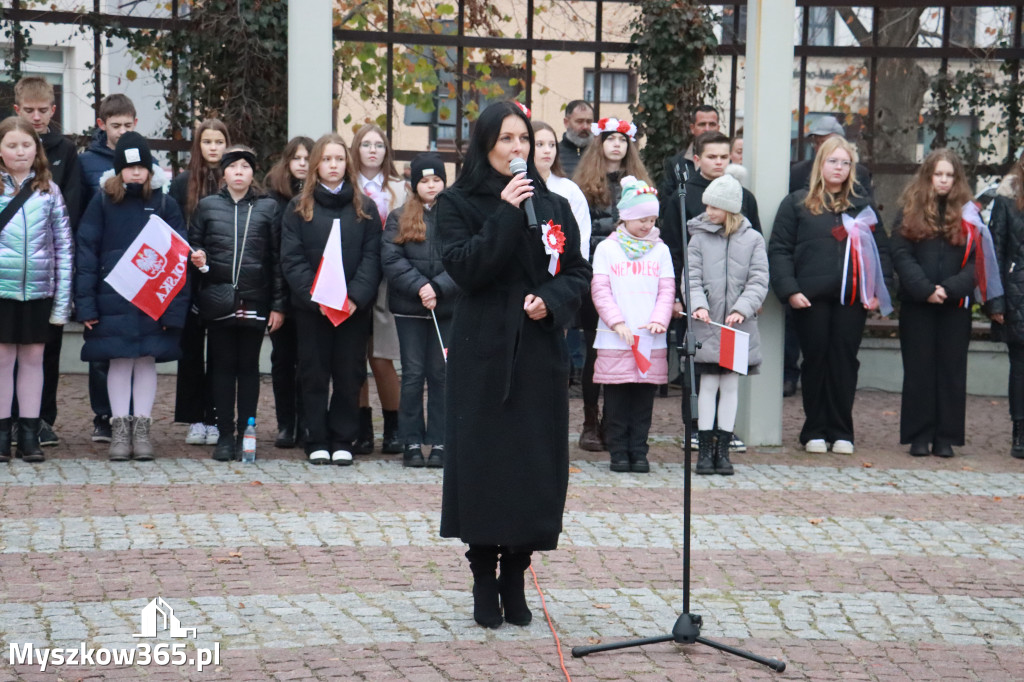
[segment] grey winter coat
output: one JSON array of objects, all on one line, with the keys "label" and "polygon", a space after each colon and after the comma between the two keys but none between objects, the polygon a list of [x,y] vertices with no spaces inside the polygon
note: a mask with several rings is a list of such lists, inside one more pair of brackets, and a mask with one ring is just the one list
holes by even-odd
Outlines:
[{"label": "grey winter coat", "polygon": [[[745,218],[737,231],[728,237],[724,236],[724,226],[712,223],[706,212],[687,222],[690,238],[688,249],[689,273],[692,310],[707,308],[711,321],[723,324],[729,312],[738,312],[745,320],[735,328],[750,334],[748,365],[753,368],[761,363],[760,345],[756,314],[767,296],[769,284],[769,273],[766,247],[763,236]],[[698,341],[702,344],[695,357],[696,362],[717,364],[719,357],[719,336],[712,325],[696,321],[693,326]]]},{"label": "grey winter coat", "polygon": [[[70,315],[73,250],[73,242],[68,215],[60,188],[51,180],[48,192],[35,191],[13,217],[0,234],[0,298],[23,301],[53,298],[54,302],[50,317],[50,324],[65,325]],[[3,194],[0,198],[0,212],[10,203],[21,189],[10,174],[0,172]],[[36,175],[32,172],[24,182],[31,183]]]}]

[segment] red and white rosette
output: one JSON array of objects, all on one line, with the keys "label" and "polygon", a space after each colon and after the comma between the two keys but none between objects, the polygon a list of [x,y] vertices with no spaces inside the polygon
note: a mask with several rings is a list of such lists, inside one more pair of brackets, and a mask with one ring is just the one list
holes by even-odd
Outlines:
[{"label": "red and white rosette", "polygon": [[[877,297],[881,314],[888,315],[893,309],[885,283],[878,250],[872,233],[879,220],[871,207],[865,207],[855,218],[846,213],[842,213],[842,221],[847,237],[846,252],[844,262],[843,283],[841,289],[841,302],[852,304],[859,297],[862,302],[868,302]],[[846,282],[852,266],[852,290],[847,300]]]},{"label": "red and white rosette", "polygon": [[592,133],[595,137],[603,133],[612,133],[617,132],[626,136],[630,141],[634,141],[637,133],[637,128],[633,123],[609,117],[611,118],[603,118],[596,122],[591,124],[591,129]]},{"label": "red and white rosette", "polygon": [[555,224],[550,220],[542,226],[542,240],[546,254],[549,255],[549,260],[548,271],[551,276],[555,276],[560,270],[559,256],[564,252],[565,236],[560,225]]}]

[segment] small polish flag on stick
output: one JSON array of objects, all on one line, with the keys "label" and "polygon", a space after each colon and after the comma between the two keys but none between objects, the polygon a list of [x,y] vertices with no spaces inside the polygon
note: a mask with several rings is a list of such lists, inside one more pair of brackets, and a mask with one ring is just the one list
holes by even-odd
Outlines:
[{"label": "small polish flag on stick", "polygon": [[311,300],[320,304],[320,308],[334,326],[338,326],[348,318],[351,314],[347,292],[347,285],[342,256],[342,249],[339,220],[335,219],[333,223],[311,291]]},{"label": "small polish flag on stick", "polygon": [[[744,375],[748,374],[749,342],[749,333],[738,330],[728,326],[713,322],[705,322],[720,329],[720,352],[718,364],[722,367]],[[701,323],[701,320],[694,320]]]},{"label": "small polish flag on stick", "polygon": [[649,333],[644,333],[646,330],[634,333],[632,348],[633,355],[641,376],[645,378],[652,365],[651,356],[653,341],[653,336]]},{"label": "small polish flag on stick", "polygon": [[156,215],[151,215],[149,220],[105,279],[114,290],[154,320],[159,320],[175,297],[185,285],[190,250],[189,244],[164,221]]}]

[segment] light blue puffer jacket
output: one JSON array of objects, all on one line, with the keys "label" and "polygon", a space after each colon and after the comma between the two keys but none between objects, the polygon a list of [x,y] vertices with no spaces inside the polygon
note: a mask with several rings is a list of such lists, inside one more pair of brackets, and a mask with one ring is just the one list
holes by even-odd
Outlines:
[{"label": "light blue puffer jacket", "polygon": [[[51,181],[49,192],[34,192],[0,233],[0,298],[22,301],[53,298],[54,302],[50,318],[50,324],[65,324],[70,317],[73,255],[73,239],[64,200],[57,185]],[[0,212],[11,202],[21,188],[8,173],[0,173],[3,193],[0,197]],[[32,182],[35,174],[31,174],[24,182]]]}]

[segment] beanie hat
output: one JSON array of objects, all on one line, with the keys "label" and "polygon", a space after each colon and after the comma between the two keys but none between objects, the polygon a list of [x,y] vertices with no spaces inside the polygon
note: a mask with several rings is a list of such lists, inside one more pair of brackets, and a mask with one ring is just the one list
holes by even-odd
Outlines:
[{"label": "beanie hat", "polygon": [[417,186],[424,176],[437,175],[447,186],[447,179],[444,161],[439,154],[432,152],[418,154],[413,160],[410,165],[410,183],[414,193]]},{"label": "beanie hat", "polygon": [[114,167],[115,173],[119,173],[128,166],[139,165],[151,170],[153,162],[151,152],[145,138],[137,132],[130,131],[123,134],[119,139],[116,146],[114,156]]},{"label": "beanie hat", "polygon": [[219,165],[222,172],[229,166],[239,160],[245,160],[254,172],[256,169],[256,161],[255,154],[247,148],[239,147],[237,148],[231,148],[222,155]]},{"label": "beanie hat", "polygon": [[619,215],[621,221],[640,219],[647,217],[657,217],[659,213],[659,203],[657,197],[657,191],[645,182],[632,176],[626,176],[619,181],[623,188],[620,200],[617,204]]},{"label": "beanie hat", "polygon": [[702,201],[705,205],[715,207],[735,214],[741,212],[743,197],[743,190],[739,181],[730,174],[725,174],[714,180],[708,185],[703,194]]}]

